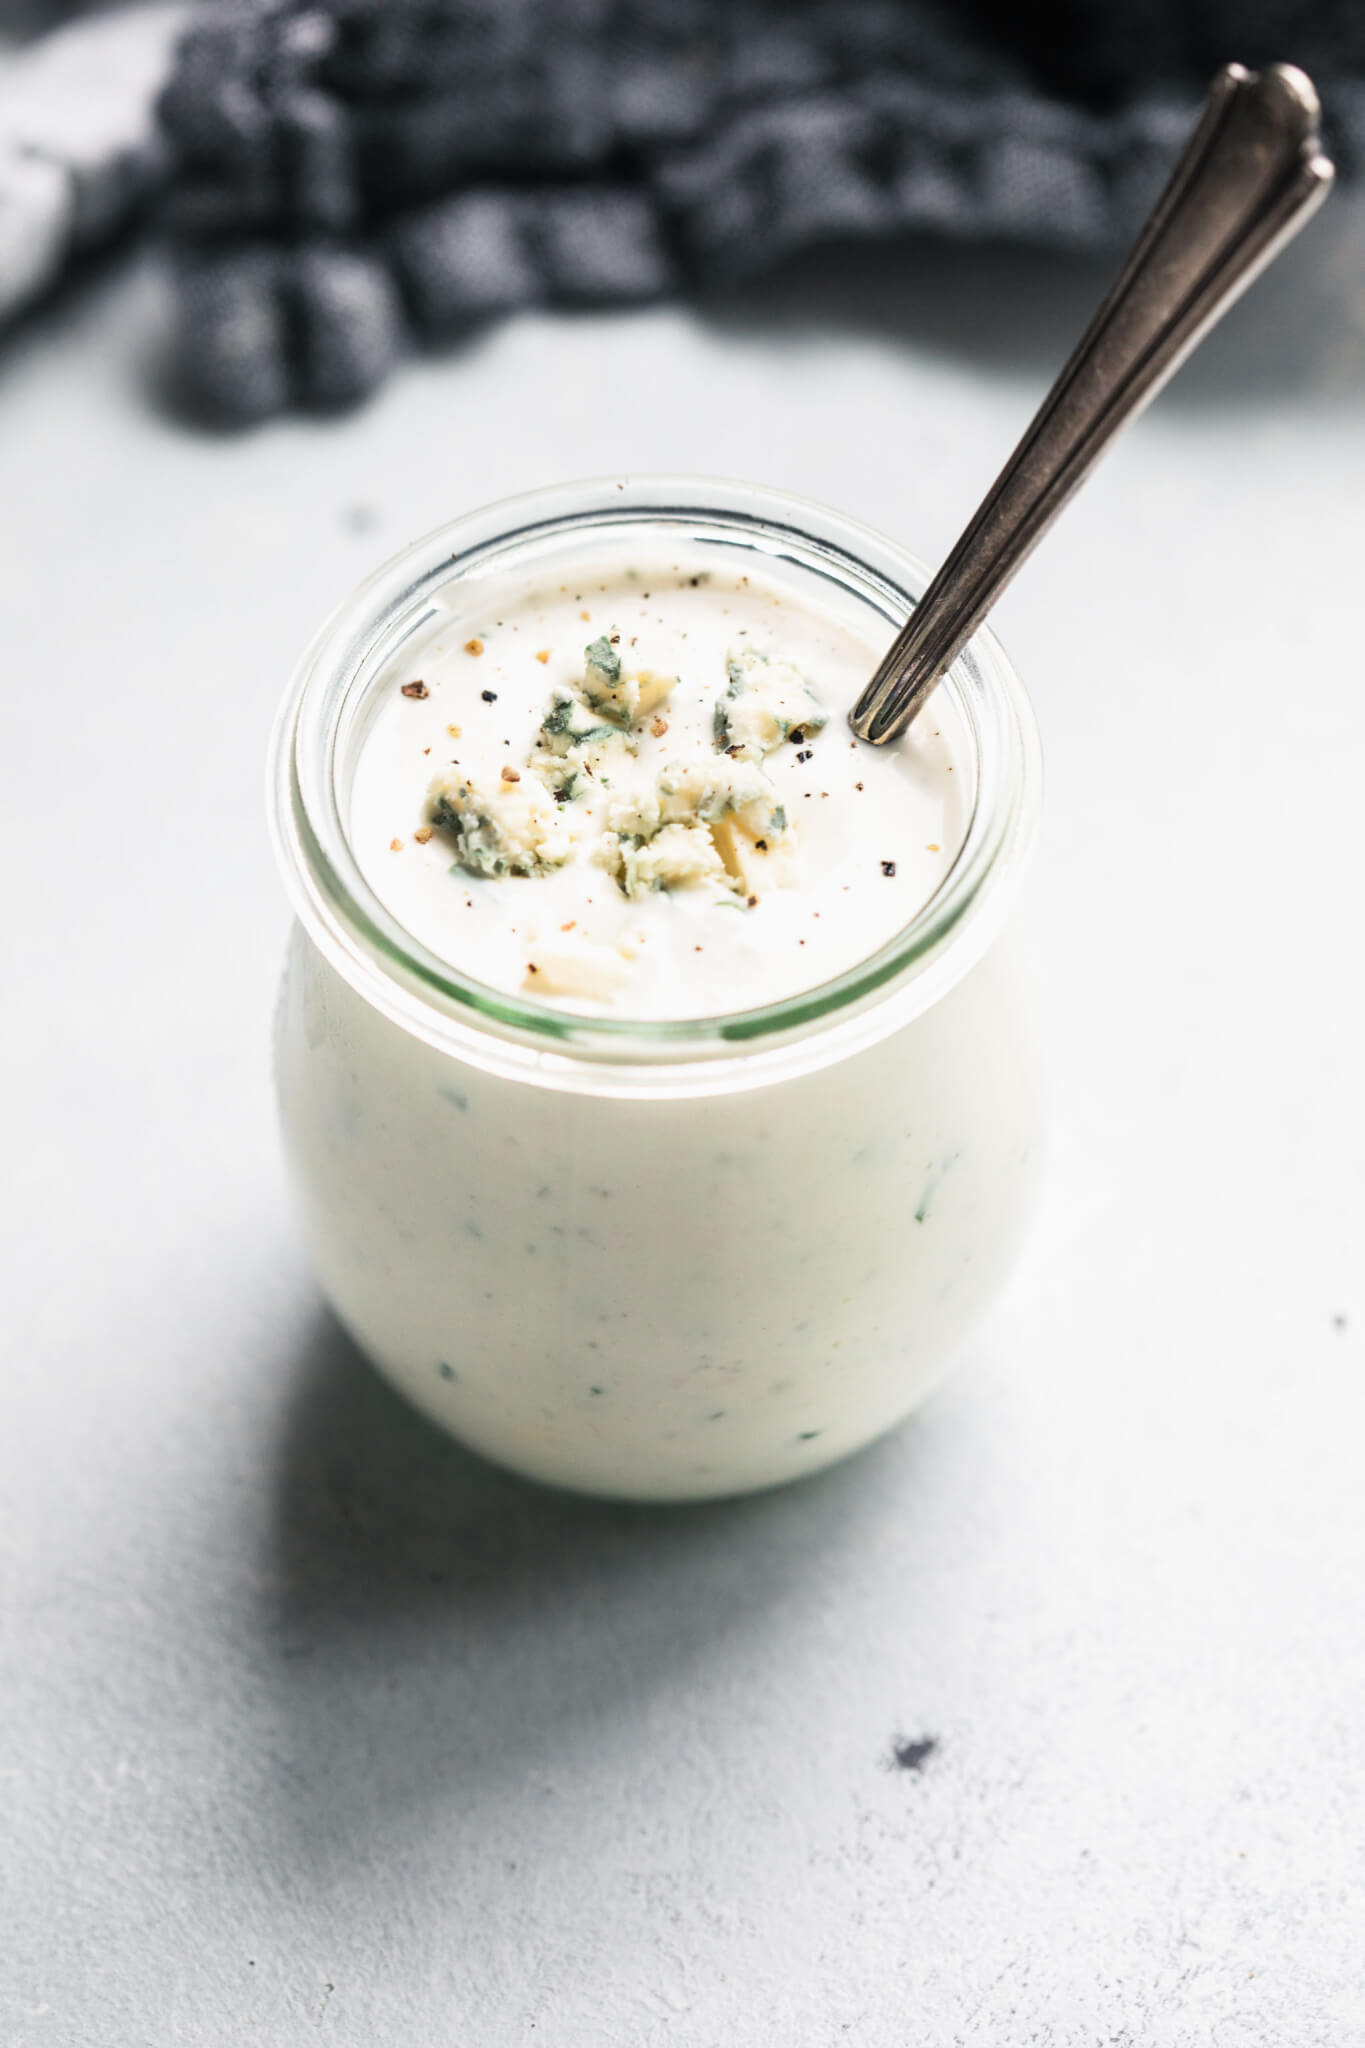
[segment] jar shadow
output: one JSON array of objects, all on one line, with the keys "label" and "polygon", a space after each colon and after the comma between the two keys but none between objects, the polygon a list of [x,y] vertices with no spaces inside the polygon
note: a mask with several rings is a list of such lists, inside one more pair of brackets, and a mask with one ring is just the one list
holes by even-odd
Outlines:
[{"label": "jar shadow", "polygon": [[297,1385],[281,1434],[256,1617],[269,1700],[266,1804],[272,1831],[282,1826],[317,1858],[353,1831],[440,1827],[442,1811],[467,1828],[473,1813],[568,1746],[592,1769],[592,1754],[625,1735],[663,1689],[687,1682],[714,1658],[780,1664],[794,1604],[833,1596],[874,1519],[907,1487],[906,1434],[809,1480],[765,1494],[675,1507],[608,1503],[556,1492],[507,1475],[446,1438],[391,1392],[331,1316],[320,1313],[297,1358]]}]

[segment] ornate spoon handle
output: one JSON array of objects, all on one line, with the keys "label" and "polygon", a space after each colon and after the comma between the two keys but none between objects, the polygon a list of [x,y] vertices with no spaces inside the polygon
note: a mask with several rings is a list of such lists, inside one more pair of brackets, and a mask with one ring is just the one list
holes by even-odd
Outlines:
[{"label": "ornate spoon handle", "polygon": [[1117,279],[997,480],[891,647],[850,716],[857,736],[880,745],[899,736],[1116,433],[1147,404],[1204,335],[1322,202],[1335,174],[1318,141],[1318,94],[1302,71],[1280,64],[1255,74],[1234,63],[1217,75],[1193,136]]}]

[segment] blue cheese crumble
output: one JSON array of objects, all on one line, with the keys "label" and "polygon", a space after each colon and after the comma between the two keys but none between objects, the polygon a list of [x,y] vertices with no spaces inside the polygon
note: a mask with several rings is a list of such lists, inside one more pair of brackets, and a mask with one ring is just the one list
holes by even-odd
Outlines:
[{"label": "blue cheese crumble", "polygon": [[538,777],[507,769],[496,783],[481,785],[459,770],[438,775],[431,788],[427,812],[432,824],[449,831],[458,866],[483,877],[541,875],[565,864],[574,850],[574,839],[549,789]]},{"label": "blue cheese crumble", "polygon": [[715,746],[740,757],[759,760],[789,739],[795,740],[819,731],[827,723],[827,715],[798,668],[751,647],[730,652],[727,663],[728,688],[715,709],[714,732]]},{"label": "blue cheese crumble", "polygon": [[651,670],[624,666],[619,652],[620,634],[616,633],[601,636],[585,649],[585,668],[581,688],[584,701],[593,711],[627,728],[663,706],[677,681],[676,675],[662,675]]},{"label": "blue cheese crumble", "polygon": [[[827,717],[799,669],[744,646],[728,652],[727,690],[717,704],[710,745],[686,758],[659,760],[658,743],[669,730],[663,714],[678,678],[630,663],[614,630],[586,646],[581,677],[554,690],[523,763],[503,766],[495,783],[452,764],[429,785],[426,814],[431,827],[448,835],[457,867],[479,877],[542,877],[580,856],[606,872],[626,899],[687,890],[742,910],[756,905],[765,889],[791,887],[797,880],[797,834],[762,763],[775,748],[815,733]],[[603,948],[587,949],[581,940],[557,949],[541,947],[532,974],[545,992],[609,996],[628,971],[628,962]]]}]

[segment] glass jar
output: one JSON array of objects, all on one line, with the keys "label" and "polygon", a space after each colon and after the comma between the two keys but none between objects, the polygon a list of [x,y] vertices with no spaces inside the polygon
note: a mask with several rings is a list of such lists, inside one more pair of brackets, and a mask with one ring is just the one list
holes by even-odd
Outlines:
[{"label": "glass jar", "polygon": [[836,597],[880,641],[889,641],[926,584],[924,569],[889,541],[831,511],[754,486],[649,477],[560,487],[478,511],[415,543],[373,575],[323,629],[302,661],[276,731],[273,774],[276,849],[297,916],[277,1022],[277,1074],[285,1146],[322,1287],[359,1346],[413,1403],[472,1448],[534,1478],[590,1493],[660,1501],[718,1495],[781,1483],[846,1456],[896,1423],[931,1390],[997,1293],[1016,1255],[1037,1188],[1041,1127],[1040,1071],[1004,928],[1035,824],[1041,769],[1028,701],[991,633],[979,632],[943,683],[968,742],[969,820],[959,854],[938,890],[890,943],[837,979],[756,1011],[672,1023],[581,1016],[476,983],[414,941],[365,884],[347,839],[348,793],[384,667],[459,583],[538,571],[587,543],[670,538],[742,573],[744,554],[822,603]]}]

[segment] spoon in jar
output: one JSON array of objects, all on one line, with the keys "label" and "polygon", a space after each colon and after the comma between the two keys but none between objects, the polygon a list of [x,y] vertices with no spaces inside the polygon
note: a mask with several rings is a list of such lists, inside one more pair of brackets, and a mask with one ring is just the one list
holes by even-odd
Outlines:
[{"label": "spoon in jar", "polygon": [[902,735],[1010,580],[1119,430],[1141,411],[1227,309],[1315,211],[1330,189],[1335,169],[1320,147],[1318,95],[1307,75],[1290,65],[1273,65],[1257,74],[1233,63],[1218,73],[1195,131],[1120,274],[992,488],[919,601],[849,716],[854,734],[879,746]]}]

